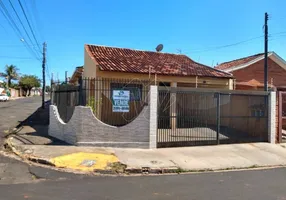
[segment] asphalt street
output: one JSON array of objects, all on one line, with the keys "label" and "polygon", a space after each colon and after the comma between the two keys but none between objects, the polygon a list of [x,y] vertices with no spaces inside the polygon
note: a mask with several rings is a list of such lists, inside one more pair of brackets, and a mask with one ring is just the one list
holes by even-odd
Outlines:
[{"label": "asphalt street", "polygon": [[[0,185],[5,184],[31,183],[44,179],[47,180],[57,180],[63,178],[72,178],[76,175],[73,174],[60,172],[53,170],[41,167],[31,166],[25,163],[15,159],[11,158],[11,156],[3,156],[7,153],[2,150],[0,156]],[[8,101],[10,102],[0,102],[0,131],[1,135],[0,140],[0,144],[3,144],[4,140],[5,132],[8,128],[13,128],[17,125],[22,121],[26,120],[27,118],[33,120],[30,116],[37,111],[37,110],[41,105],[41,97],[37,96],[35,97],[31,97]],[[2,149],[1,145],[0,149]]]},{"label": "asphalt street", "polygon": [[224,199],[231,200],[259,200],[263,199],[268,200],[286,200],[286,194],[285,188],[286,182],[286,168],[278,169],[246,171],[217,173],[205,173],[189,175],[146,176],[130,177],[102,177],[84,178],[61,181],[47,181],[29,184],[4,185],[0,187],[1,198],[12,200],[27,199],[52,200],[95,200],[99,200],[103,199],[108,200],[141,200],[145,199],[152,200],[172,200],[176,199],[181,200],[220,200]]},{"label": "asphalt street", "polygon": [[1,139],[0,143],[4,142],[3,141],[3,137],[8,129],[12,129],[21,121],[23,121],[39,108],[41,105],[41,99],[40,95],[35,97],[31,97],[14,100],[11,100],[7,102],[0,102],[0,129]]}]

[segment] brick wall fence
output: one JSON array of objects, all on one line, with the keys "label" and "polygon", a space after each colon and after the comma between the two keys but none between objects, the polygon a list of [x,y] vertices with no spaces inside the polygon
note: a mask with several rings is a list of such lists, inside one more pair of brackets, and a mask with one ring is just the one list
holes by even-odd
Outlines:
[{"label": "brick wall fence", "polygon": [[53,105],[50,106],[50,116],[49,135],[74,145],[102,146],[107,147],[119,147],[142,148],[156,148],[157,116],[157,86],[151,86],[150,91],[150,101],[149,105],[145,106],[141,112],[133,121],[126,125],[121,127],[111,126],[104,123],[95,117],[90,107],[80,106],[76,106],[73,114],[69,122],[65,123],[60,118],[57,107]]}]

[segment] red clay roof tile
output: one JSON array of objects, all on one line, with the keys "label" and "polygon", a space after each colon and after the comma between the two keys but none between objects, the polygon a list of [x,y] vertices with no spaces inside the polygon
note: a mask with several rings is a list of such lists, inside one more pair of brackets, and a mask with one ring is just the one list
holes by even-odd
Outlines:
[{"label": "red clay roof tile", "polygon": [[170,75],[185,76],[196,76],[219,77],[224,77],[228,78],[232,77],[232,75],[196,62],[184,55],[157,52],[137,50],[127,49],[125,48],[109,47],[93,45],[85,45],[85,47],[90,56],[96,60],[99,65],[99,69],[103,71],[131,72],[136,73],[149,73],[149,69],[152,74]]},{"label": "red clay roof tile", "polygon": [[245,57],[231,61],[225,62],[220,64],[215,67],[215,69],[221,70],[225,70],[235,66],[242,65],[247,63],[263,55],[263,53],[259,53],[261,54],[252,55],[247,57]]}]

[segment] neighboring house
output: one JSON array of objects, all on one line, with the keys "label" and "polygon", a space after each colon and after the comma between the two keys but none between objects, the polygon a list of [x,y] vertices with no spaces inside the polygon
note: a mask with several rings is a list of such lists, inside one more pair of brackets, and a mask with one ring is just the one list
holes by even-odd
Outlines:
[{"label": "neighboring house", "polygon": [[5,89],[4,86],[4,81],[0,80],[0,94],[2,94]]},{"label": "neighboring house", "polygon": [[[246,57],[237,59],[232,61],[226,62],[220,64],[215,67],[217,69],[228,73],[232,73],[235,79],[235,89],[240,90],[264,90],[264,53],[259,54],[253,55]],[[279,56],[274,52],[268,52],[268,83],[270,88],[274,88],[281,89],[286,85],[286,61]]]},{"label": "neighboring house", "polygon": [[15,98],[20,96],[20,89],[9,88],[11,89],[9,89],[10,91],[11,98]]},{"label": "neighboring house", "polygon": [[170,86],[177,87],[186,87],[213,88],[233,89],[233,79],[231,74],[217,70],[205,65],[196,62],[185,55],[159,52],[136,50],[124,48],[110,47],[91,45],[85,45],[84,52],[84,56],[83,77],[95,78],[99,77],[106,78],[115,78],[119,79],[130,78],[136,78],[142,80],[155,80],[156,84],[161,82]]},{"label": "neighboring house", "polygon": [[80,66],[76,67],[76,68],[73,74],[70,78],[69,83],[73,84],[77,84],[80,76],[82,76],[83,70],[83,66]]},{"label": "neighboring house", "polygon": [[38,88],[34,87],[31,89],[30,97],[31,96],[41,96],[42,92],[42,90],[39,86]]},{"label": "neighboring house", "polygon": [[[227,62],[222,63],[215,67],[217,69],[225,72],[232,73],[235,79],[235,90],[264,90],[264,53],[258,54],[242,58]],[[277,127],[279,135],[278,140],[280,143],[282,140],[282,133],[284,134],[283,138],[286,139],[286,93],[281,91],[285,91],[286,87],[286,61],[274,52],[268,52],[268,87],[273,90],[278,91],[277,95],[278,99],[277,104]]]}]

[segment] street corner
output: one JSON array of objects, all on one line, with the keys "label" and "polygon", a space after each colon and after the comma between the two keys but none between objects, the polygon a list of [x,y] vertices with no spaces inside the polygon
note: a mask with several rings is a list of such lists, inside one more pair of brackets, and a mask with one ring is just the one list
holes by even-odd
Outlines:
[{"label": "street corner", "polygon": [[114,154],[96,153],[79,152],[77,153],[68,154],[56,157],[50,159],[50,162],[54,164],[55,166],[56,167],[61,168],[65,168],[75,170],[79,170],[85,172],[92,172],[99,171],[112,170],[112,166],[113,166],[117,163],[119,163],[119,160]]}]

